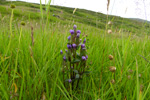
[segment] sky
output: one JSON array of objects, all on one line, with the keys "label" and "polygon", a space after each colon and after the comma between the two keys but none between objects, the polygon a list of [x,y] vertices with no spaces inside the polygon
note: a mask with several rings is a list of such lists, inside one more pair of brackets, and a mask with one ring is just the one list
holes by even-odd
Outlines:
[{"label": "sky", "polygon": [[[113,15],[115,15],[127,18],[138,18],[146,20],[149,20],[150,22],[150,0],[110,0],[110,2],[108,14]],[[67,7],[78,8],[90,10],[97,12],[101,12],[102,13],[107,14],[107,0],[51,0],[51,4],[54,5],[63,6]],[[40,0],[17,0],[19,1],[23,1],[36,3],[40,3]],[[42,0],[43,5],[46,2],[44,1],[48,2],[48,0]]]}]

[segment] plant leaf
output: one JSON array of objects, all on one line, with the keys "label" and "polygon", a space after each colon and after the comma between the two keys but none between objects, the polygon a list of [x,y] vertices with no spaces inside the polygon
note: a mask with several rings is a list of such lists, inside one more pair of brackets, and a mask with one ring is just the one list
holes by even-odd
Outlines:
[{"label": "plant leaf", "polygon": [[15,89],[15,93],[16,93],[18,89],[16,83],[13,83],[11,87],[11,89],[14,85]]},{"label": "plant leaf", "polygon": [[92,72],[88,71],[85,71],[84,74],[90,74]]},{"label": "plant leaf", "polygon": [[68,82],[69,80],[70,79],[66,79],[65,82]]},{"label": "plant leaf", "polygon": [[76,58],[70,63],[76,63],[81,61],[82,60]]},{"label": "plant leaf", "polygon": [[79,79],[80,75],[78,74],[76,74],[75,78],[78,79]]},{"label": "plant leaf", "polygon": [[81,58],[80,54],[78,53],[76,53],[77,57],[77,58]]},{"label": "plant leaf", "polygon": [[78,74],[78,70],[72,70],[77,74]]}]

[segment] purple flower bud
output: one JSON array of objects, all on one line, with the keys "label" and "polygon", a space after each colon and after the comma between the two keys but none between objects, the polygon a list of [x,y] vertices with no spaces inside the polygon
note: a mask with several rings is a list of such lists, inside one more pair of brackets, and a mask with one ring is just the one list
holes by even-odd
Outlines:
[{"label": "purple flower bud", "polygon": [[78,27],[76,25],[73,26],[74,30]]},{"label": "purple flower bud", "polygon": [[88,59],[88,56],[86,54],[86,59]]},{"label": "purple flower bud", "polygon": [[69,50],[65,50],[67,54],[68,51]]},{"label": "purple flower bud", "polygon": [[76,44],[72,44],[72,47],[75,48],[76,48],[77,45]]},{"label": "purple flower bud", "polygon": [[64,51],[60,50],[60,53],[63,54],[63,52]]},{"label": "purple flower bud", "polygon": [[70,79],[67,81],[70,83],[73,81]]},{"label": "purple flower bud", "polygon": [[84,56],[82,56],[82,60],[86,60],[86,57]]},{"label": "purple flower bud", "polygon": [[68,40],[72,39],[71,38],[71,36],[68,36]]},{"label": "purple flower bud", "polygon": [[83,44],[82,43],[81,48],[85,48],[85,44]]},{"label": "purple flower bud", "polygon": [[77,37],[78,38],[79,38],[80,34],[78,32]]},{"label": "purple flower bud", "polygon": [[83,40],[81,39],[78,41],[81,42]]},{"label": "purple flower bud", "polygon": [[86,48],[82,48],[82,50],[86,50]]},{"label": "purple flower bud", "polygon": [[71,69],[73,69],[73,66],[71,66]]},{"label": "purple flower bud", "polygon": [[75,34],[74,33],[74,30],[70,30],[71,35]]},{"label": "purple flower bud", "polygon": [[65,57],[64,55],[63,60],[66,61],[66,56]]},{"label": "purple flower bud", "polygon": [[68,49],[71,49],[73,47],[69,44],[67,44]]},{"label": "purple flower bud", "polygon": [[86,43],[86,39],[84,39],[83,43],[85,44]]},{"label": "purple flower bud", "polygon": [[77,33],[81,34],[81,31],[79,30],[77,30]]}]

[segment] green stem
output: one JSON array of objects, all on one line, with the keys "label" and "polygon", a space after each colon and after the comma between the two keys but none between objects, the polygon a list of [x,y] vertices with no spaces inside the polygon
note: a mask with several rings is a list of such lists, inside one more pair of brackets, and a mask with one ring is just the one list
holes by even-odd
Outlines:
[{"label": "green stem", "polygon": [[10,23],[10,39],[7,50],[5,54],[6,56],[8,52],[8,50],[9,50],[12,39],[12,25],[13,15],[13,11],[15,10],[12,9],[10,21],[9,25]]},{"label": "green stem", "polygon": [[15,75],[17,72],[18,60],[19,51],[20,47],[20,43],[22,34],[22,27],[21,27],[19,39],[19,44],[18,45],[16,58],[15,67],[13,78],[13,84],[14,82]]}]

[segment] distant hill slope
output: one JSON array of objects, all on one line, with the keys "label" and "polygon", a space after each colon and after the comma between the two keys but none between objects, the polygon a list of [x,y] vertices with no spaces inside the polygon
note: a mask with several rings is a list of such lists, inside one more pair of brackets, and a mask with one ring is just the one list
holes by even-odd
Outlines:
[{"label": "distant hill slope", "polygon": [[150,23],[150,21],[145,20],[137,18],[129,18],[129,19],[137,21],[146,22]]},{"label": "distant hill slope", "polygon": [[[97,13],[95,12],[82,9],[77,9],[77,10],[73,15],[73,8],[62,7],[60,6],[55,6],[51,5],[50,8],[49,17],[48,19],[52,21],[53,22],[58,22],[60,21],[63,25],[63,23],[66,24],[70,22],[70,21],[74,21],[80,23],[85,24],[102,29],[105,29],[107,21],[107,15],[101,13]],[[135,33],[140,33],[144,32],[149,33],[150,23],[146,23],[143,21],[136,20],[124,18],[119,17],[115,16],[110,16],[109,15],[108,20],[111,20],[113,24],[111,28],[115,31],[116,30],[122,29],[123,31]],[[17,18],[27,20],[38,20],[41,18],[40,11],[40,5],[38,4],[29,3],[17,1],[16,2],[12,2],[12,3],[16,5],[16,7],[14,11],[15,18]],[[11,2],[3,2],[1,0],[0,5],[0,12],[2,16],[10,15],[11,11],[11,10],[9,7],[11,3]],[[45,20],[47,17],[46,10],[45,6],[43,4],[44,15]]]}]

